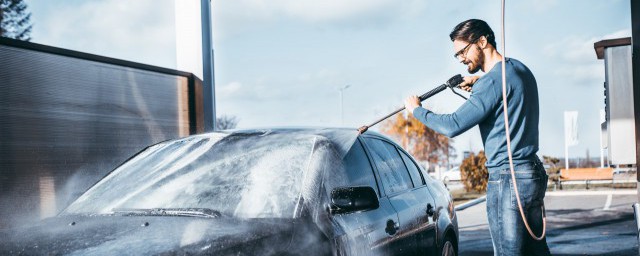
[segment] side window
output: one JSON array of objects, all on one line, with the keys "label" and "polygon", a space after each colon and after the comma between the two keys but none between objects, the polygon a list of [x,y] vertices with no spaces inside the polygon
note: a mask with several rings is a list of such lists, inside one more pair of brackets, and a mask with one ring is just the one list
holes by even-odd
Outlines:
[{"label": "side window", "polygon": [[414,185],[416,187],[424,185],[425,183],[422,177],[420,170],[416,165],[406,153],[400,150],[400,153],[408,170]]},{"label": "side window", "polygon": [[370,149],[372,157],[378,169],[382,185],[387,194],[393,194],[413,187],[407,170],[395,146],[381,140],[369,138],[365,138],[366,142]]},{"label": "side window", "polygon": [[378,187],[375,180],[373,170],[371,165],[369,161],[359,140],[356,141],[345,157],[344,160],[344,165],[346,170],[348,181],[349,186],[369,186],[373,188],[378,192]]}]

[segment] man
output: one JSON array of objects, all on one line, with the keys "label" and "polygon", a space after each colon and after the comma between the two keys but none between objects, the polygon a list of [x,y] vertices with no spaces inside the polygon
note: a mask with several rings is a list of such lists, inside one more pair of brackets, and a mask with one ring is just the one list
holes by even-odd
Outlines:
[{"label": "man", "polygon": [[[449,35],[454,45],[455,58],[468,67],[468,72],[473,74],[480,70],[486,73],[481,77],[465,77],[460,87],[471,92],[470,98],[457,110],[451,114],[436,114],[422,107],[417,96],[408,97],[405,101],[405,106],[417,119],[430,128],[449,137],[455,137],[478,124],[487,157],[486,166],[489,172],[489,178],[487,192],[487,214],[495,255],[549,255],[549,251],[545,238],[539,241],[532,238],[525,227],[519,211],[512,183],[507,150],[502,101],[502,72],[501,67],[502,55],[497,51],[494,33],[485,21],[472,19],[458,24]],[[542,207],[548,177],[536,154],[538,150],[538,129],[539,111],[537,86],[534,76],[528,68],[518,60],[506,58],[507,97],[511,145],[514,168],[516,174],[517,186],[523,209],[529,225],[536,236],[542,235]]]}]

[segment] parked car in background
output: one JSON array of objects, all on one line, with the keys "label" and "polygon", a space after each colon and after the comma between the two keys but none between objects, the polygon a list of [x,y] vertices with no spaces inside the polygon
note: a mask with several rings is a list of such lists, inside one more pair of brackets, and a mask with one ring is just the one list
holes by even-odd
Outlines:
[{"label": "parked car in background", "polygon": [[636,173],[636,169],[632,167],[617,167],[619,168],[614,168],[612,172],[614,176],[615,175],[630,174]]},{"label": "parked car in background", "polygon": [[460,166],[449,169],[441,174],[441,179],[445,184],[454,181],[461,181],[461,173],[459,167]]},{"label": "parked car in background", "polygon": [[0,231],[0,255],[76,254],[83,255],[155,255],[159,254],[218,255],[456,255],[458,247],[458,226],[451,196],[442,183],[424,175],[412,157],[397,145],[382,135],[369,131],[362,135],[351,129],[269,129],[220,132],[191,136],[150,146],[117,168],[87,191],[57,216],[26,227]]}]

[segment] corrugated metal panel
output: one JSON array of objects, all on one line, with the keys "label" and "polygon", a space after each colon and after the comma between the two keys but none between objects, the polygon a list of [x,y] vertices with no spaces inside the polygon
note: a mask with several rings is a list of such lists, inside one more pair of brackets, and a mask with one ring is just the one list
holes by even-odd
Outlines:
[{"label": "corrugated metal panel", "polygon": [[59,211],[96,181],[128,158],[148,145],[202,131],[202,119],[196,111],[201,108],[201,84],[195,76],[178,72],[161,72],[107,63],[89,59],[4,45],[0,45],[0,227],[38,219]]}]

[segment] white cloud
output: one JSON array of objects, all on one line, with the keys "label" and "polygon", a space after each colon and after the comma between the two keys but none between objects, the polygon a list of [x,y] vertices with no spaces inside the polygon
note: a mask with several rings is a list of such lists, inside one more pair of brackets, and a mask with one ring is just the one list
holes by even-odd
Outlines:
[{"label": "white cloud", "polygon": [[[175,25],[173,0],[138,0],[134,1],[120,0],[107,0],[103,1],[87,1],[78,3],[62,2],[58,5],[53,5],[38,9],[43,11],[34,15],[35,21],[33,35],[34,42],[91,53],[167,67],[175,68]],[[30,5],[38,5],[44,3],[34,2]]]},{"label": "white cloud", "polygon": [[272,102],[284,100],[291,100],[298,97],[302,98],[311,93],[316,97],[323,97],[331,95],[338,95],[337,91],[338,85],[343,84],[344,79],[342,74],[338,72],[326,69],[321,69],[311,73],[304,73],[294,77],[264,77],[247,81],[234,81],[221,85],[216,85],[216,97],[227,100]]},{"label": "white cloud", "polygon": [[394,20],[410,18],[421,14],[427,5],[427,0],[406,0],[402,1],[386,0],[325,0],[321,1],[311,0],[236,0],[232,1],[217,1],[213,3],[214,25],[218,39],[232,33],[238,33],[257,24],[261,25],[282,19],[291,19],[295,22],[303,22],[313,24],[323,24],[354,25],[359,27],[366,26],[376,26]]},{"label": "white cloud", "polygon": [[[570,81],[577,85],[599,85],[604,79],[604,67],[603,63],[599,62],[593,63],[595,61],[591,61],[587,64],[577,65],[562,65],[554,70],[555,74],[565,82]],[[595,60],[595,52],[593,57]]]},{"label": "white cloud", "polygon": [[612,39],[630,36],[631,32],[628,30],[622,30],[600,37],[589,37],[571,35],[560,40],[545,47],[544,51],[549,57],[573,63],[587,63],[596,59],[595,56],[594,43],[606,39]]},{"label": "white cloud", "polygon": [[242,91],[243,87],[241,83],[237,81],[236,81],[223,85],[217,85],[216,88],[216,97],[227,99],[228,98],[236,96],[241,96],[237,94]]},{"label": "white cloud", "polygon": [[219,4],[224,5],[219,8],[228,7],[236,7],[229,9],[231,13],[241,10],[246,15],[250,15],[254,17],[268,18],[272,18],[276,16],[283,15],[310,22],[330,22],[353,19],[355,17],[360,17],[379,13],[380,12],[394,12],[399,10],[405,13],[413,13],[425,6],[425,1],[413,0],[404,1],[400,2],[392,0],[326,0],[322,1],[308,0],[238,0],[231,3],[215,3],[214,7]]},{"label": "white cloud", "polygon": [[565,84],[569,82],[578,85],[589,85],[598,84],[604,80],[604,67],[602,62],[597,60],[594,48],[594,43],[602,40],[626,37],[630,36],[630,29],[615,32],[610,34],[599,37],[584,37],[572,35],[562,39],[552,44],[546,46],[543,51],[547,57],[555,62],[556,66],[552,72],[562,79]]},{"label": "white cloud", "polygon": [[614,33],[603,36],[601,40],[609,39],[613,39],[627,37],[631,37],[631,30],[629,29],[624,29],[626,30],[622,30],[614,32]]},{"label": "white cloud", "polygon": [[310,1],[290,0],[281,0],[274,6],[279,10],[290,16],[313,22],[328,22],[350,19],[354,17],[364,16],[378,13],[379,12],[400,7],[404,7],[402,3],[398,4],[397,1],[389,0],[348,0],[350,1],[340,0]]}]

